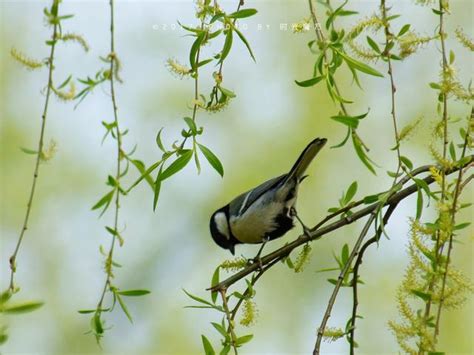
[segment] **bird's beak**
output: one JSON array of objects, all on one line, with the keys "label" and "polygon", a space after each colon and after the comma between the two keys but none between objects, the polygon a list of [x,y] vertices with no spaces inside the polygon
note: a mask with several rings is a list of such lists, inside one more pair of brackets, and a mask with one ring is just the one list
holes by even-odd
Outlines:
[{"label": "bird's beak", "polygon": [[235,255],[235,245],[231,245],[230,247],[229,245],[229,251],[233,254],[231,255]]}]

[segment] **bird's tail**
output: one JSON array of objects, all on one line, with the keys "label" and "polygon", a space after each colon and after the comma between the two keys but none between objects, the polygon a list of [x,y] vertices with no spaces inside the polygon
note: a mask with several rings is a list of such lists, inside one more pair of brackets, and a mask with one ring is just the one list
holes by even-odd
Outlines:
[{"label": "bird's tail", "polygon": [[310,142],[301,154],[291,169],[286,178],[285,182],[290,180],[296,178],[298,181],[302,179],[305,172],[307,168],[318,153],[323,147],[326,144],[327,140],[326,138],[317,138]]}]

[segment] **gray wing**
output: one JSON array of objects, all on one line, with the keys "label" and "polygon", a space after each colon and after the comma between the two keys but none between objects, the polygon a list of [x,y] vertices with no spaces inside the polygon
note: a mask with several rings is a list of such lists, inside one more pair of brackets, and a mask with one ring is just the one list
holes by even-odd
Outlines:
[{"label": "gray wing", "polygon": [[235,215],[233,216],[241,215],[261,196],[266,192],[274,188],[283,181],[288,174],[284,174],[277,177],[271,179],[244,193],[240,195],[233,200],[229,204],[229,209],[230,215]]}]

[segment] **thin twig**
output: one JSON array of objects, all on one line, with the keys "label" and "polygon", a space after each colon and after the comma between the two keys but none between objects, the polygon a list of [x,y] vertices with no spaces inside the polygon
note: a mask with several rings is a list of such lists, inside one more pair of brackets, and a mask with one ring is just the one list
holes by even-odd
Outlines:
[{"label": "thin twig", "polygon": [[[441,292],[437,313],[435,327],[435,343],[437,337],[439,333],[439,329],[441,313],[444,301],[444,296],[446,284],[447,276],[450,264],[450,259],[452,250],[453,240],[453,234],[451,231],[449,238],[449,242],[444,273],[443,276]],[[458,200],[461,190],[461,184],[463,172],[463,169],[460,169],[458,175],[455,188],[451,211],[451,225],[454,226],[455,224],[455,218]],[[468,122],[468,125],[461,155],[461,160],[465,155],[466,151],[470,132],[470,122]],[[471,114],[470,119],[474,119],[474,106],[471,110]]]},{"label": "thin twig", "polygon": [[372,211],[369,218],[366,223],[355,244],[350,255],[349,256],[347,261],[340,273],[338,277],[337,282],[333,290],[332,294],[330,298],[324,315],[321,322],[317,335],[316,343],[313,351],[313,355],[320,355],[320,347],[321,343],[327,323],[330,317],[332,309],[334,305],[337,295],[347,273],[348,273],[353,260],[357,256],[359,249],[371,226],[376,217],[375,211]]},{"label": "thin twig", "polygon": [[[291,253],[295,249],[309,242],[320,238],[324,235],[350,224],[366,216],[382,206],[378,203],[374,203],[357,211],[352,214],[328,225],[315,230],[311,229],[307,235],[303,234],[293,241],[274,251],[266,255],[261,258],[261,264],[254,263],[250,265],[233,275],[222,281],[218,284],[208,289],[212,291],[217,291],[221,289],[226,289],[238,281],[259,269],[260,265],[264,266],[276,260],[281,260]],[[386,200],[384,206],[388,206],[399,202],[418,190],[418,184],[413,184],[399,191]],[[411,177],[405,177],[399,181],[399,184],[408,182],[416,172],[416,175],[429,171],[430,165],[426,165],[411,171]],[[461,166],[456,166],[446,171],[446,176],[464,167],[469,165],[474,159],[474,155],[471,155],[469,161],[467,161]],[[434,178],[430,175],[422,179],[428,185],[434,182]]]},{"label": "thin twig", "polygon": [[9,288],[11,292],[15,292],[14,276],[17,266],[16,261],[19,250],[25,234],[28,228],[28,224],[36,189],[39,173],[39,168],[43,151],[45,130],[49,104],[53,83],[54,56],[57,40],[59,22],[55,21],[53,26],[53,30],[50,54],[48,60],[48,81],[44,106],[41,118],[42,118],[38,147],[36,155],[35,169],[34,170],[32,183],[23,224],[21,230],[18,240],[13,253],[9,259],[10,269],[11,270]]},{"label": "thin twig", "polygon": [[[445,75],[448,66],[446,52],[444,26],[444,9],[442,0],[439,0],[439,35],[441,44],[442,64],[442,75]],[[448,114],[447,93],[442,93],[443,103],[443,111],[442,115],[443,129],[443,160],[446,160],[448,140]],[[444,243],[440,245],[441,239],[440,231],[438,229],[436,233],[435,254],[435,259],[438,263],[442,256]],[[441,173],[442,178],[441,195],[441,204],[446,200],[446,175],[443,170]],[[430,299],[426,302],[424,317],[428,320],[431,310],[432,299]],[[434,282],[434,277],[432,277],[428,287],[428,293],[433,292]],[[419,353],[421,354],[421,348]]]},{"label": "thin twig", "polygon": [[227,301],[226,290],[224,289],[220,289],[222,290],[219,290],[223,303],[223,307],[225,312],[228,323],[228,327],[230,332],[231,340],[231,345],[234,351],[234,354],[236,355],[238,354],[236,341],[237,339],[236,335],[234,331],[234,326],[233,324],[234,322],[231,316],[228,305]]},{"label": "thin twig", "polygon": [[396,173],[394,179],[393,185],[395,185],[401,168],[401,160],[400,145],[398,129],[397,125],[396,108],[395,98],[396,92],[396,87],[394,77],[389,44],[393,42],[393,35],[390,31],[390,26],[389,22],[387,18],[387,9],[386,5],[385,0],[381,0],[381,7],[382,17],[384,25],[384,29],[386,44],[385,54],[386,56],[388,67],[388,73],[390,78],[391,96],[391,112],[394,131],[396,148],[397,156],[398,160]]},{"label": "thin twig", "polygon": [[[349,336],[350,340],[350,354],[353,355],[354,354],[355,340],[355,325],[357,316],[358,298],[358,277],[360,265],[362,264],[364,254],[368,247],[372,244],[378,241],[383,230],[380,225],[375,235],[375,236],[366,241],[361,248],[354,265],[353,274],[352,286],[353,290],[353,304],[351,320],[351,324]],[[383,224],[386,225],[389,219],[396,208],[398,204],[396,203],[389,206],[383,218]]]},{"label": "thin twig", "polygon": [[[121,172],[122,146],[122,134],[119,126],[117,102],[116,100],[115,91],[114,71],[116,60],[115,45],[114,36],[115,38],[114,27],[114,0],[110,0],[110,52],[109,56],[110,60],[110,84],[111,96],[114,118],[114,122],[117,145],[117,153],[116,172],[115,179],[117,184],[116,188],[114,222],[114,230],[118,233],[118,227],[120,203],[120,195],[121,193],[119,188],[120,184]],[[113,253],[117,238],[115,233],[113,235],[106,262],[106,268],[107,274],[102,293],[97,306],[98,310],[102,309],[102,305],[105,295],[111,284],[111,280],[113,276],[112,272],[107,268],[112,268]]]}]

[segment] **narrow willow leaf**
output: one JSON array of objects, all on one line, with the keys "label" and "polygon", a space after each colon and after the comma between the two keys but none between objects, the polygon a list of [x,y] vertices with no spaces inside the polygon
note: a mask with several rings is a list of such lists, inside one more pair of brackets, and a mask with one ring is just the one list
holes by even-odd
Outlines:
[{"label": "narrow willow leaf", "polygon": [[1,307],[0,313],[11,314],[15,314],[26,313],[31,312],[39,308],[44,304],[43,302],[35,301],[27,301],[29,302],[24,302],[20,303],[5,305]]},{"label": "narrow willow leaf", "polygon": [[423,208],[423,195],[420,188],[419,190],[418,188],[417,193],[416,218],[418,220],[420,219],[422,214]]},{"label": "narrow willow leaf", "polygon": [[205,353],[205,355],[215,355],[215,352],[211,344],[207,338],[203,335],[201,335],[202,339],[203,346]]},{"label": "narrow willow leaf", "polygon": [[88,314],[96,312],[96,309],[92,309],[90,310],[78,310],[78,313],[83,314]]},{"label": "narrow willow leaf", "polygon": [[233,31],[230,27],[227,31],[225,40],[223,48],[220,56],[219,63],[222,63],[228,55],[231,49],[233,40]]},{"label": "narrow willow leaf", "polygon": [[222,164],[215,154],[209,149],[203,145],[198,143],[198,145],[201,151],[212,167],[223,177],[224,173],[223,167]]},{"label": "narrow willow leaf", "polygon": [[341,257],[342,265],[344,266],[346,264],[349,257],[349,248],[348,244],[344,244],[344,245],[341,252]]},{"label": "narrow willow leaf", "polygon": [[469,222],[465,222],[467,223],[461,223],[455,226],[454,229],[454,230],[458,230],[463,229],[467,227],[472,223]]},{"label": "narrow willow leaf", "polygon": [[357,60],[349,56],[345,53],[336,49],[335,50],[340,56],[344,58],[344,59],[348,65],[349,66],[361,72],[371,75],[379,77],[384,77],[383,74],[368,65]]},{"label": "narrow willow leaf", "polygon": [[353,143],[356,153],[365,166],[376,176],[376,172],[367,156],[362,147],[358,137],[353,132],[352,137]]},{"label": "narrow willow leaf", "polygon": [[147,170],[143,172],[141,176],[135,181],[127,191],[128,192],[134,188],[137,185],[144,179],[145,179],[148,181],[149,178],[151,180],[152,188],[153,190],[154,188],[154,183],[150,176],[151,173],[159,166],[163,163],[163,160],[159,160],[161,161],[156,162],[150,166]]},{"label": "narrow willow leaf", "polygon": [[220,355],[227,355],[229,354],[231,349],[231,345],[229,344],[228,344],[224,346],[220,353]]},{"label": "narrow willow leaf", "polygon": [[35,155],[39,152],[38,151],[22,147],[20,147],[21,151],[22,151],[27,154]]},{"label": "narrow willow leaf", "polygon": [[345,205],[347,205],[352,199],[355,195],[357,191],[358,186],[357,181],[354,181],[349,187],[345,195],[344,202]]},{"label": "narrow willow leaf", "polygon": [[191,131],[194,133],[198,132],[197,131],[197,128],[195,123],[191,117],[183,117],[183,119],[186,123]]},{"label": "narrow willow leaf", "polygon": [[351,129],[349,126],[347,129],[347,133],[345,137],[340,143],[330,147],[333,149],[334,148],[339,148],[345,145],[351,134]]},{"label": "narrow willow leaf", "polygon": [[196,40],[194,41],[190,51],[189,58],[191,68],[194,70],[196,69],[196,64],[197,54],[201,46],[201,44],[205,36],[205,32],[198,34]]},{"label": "narrow willow leaf", "polygon": [[424,300],[425,301],[430,301],[431,299],[431,295],[427,293],[417,290],[413,290],[415,289],[411,290],[411,293],[416,296]]},{"label": "narrow willow leaf", "polygon": [[298,86],[303,87],[310,87],[315,85],[319,82],[325,78],[322,76],[318,76],[307,80],[301,81],[299,81],[295,80],[295,82]]},{"label": "narrow willow leaf", "polygon": [[[211,287],[212,287],[216,286],[219,282],[219,278],[220,266],[218,266],[215,270],[212,277],[211,283]],[[211,294],[212,302],[215,303],[217,299],[218,293],[217,291],[213,291]]]},{"label": "narrow willow leaf", "polygon": [[142,289],[139,289],[135,290],[124,290],[116,291],[115,293],[123,296],[132,297],[142,296],[145,295],[150,294],[150,291],[148,290]]},{"label": "narrow willow leaf", "polygon": [[161,139],[161,134],[163,130],[163,128],[161,128],[158,133],[156,137],[156,141],[157,145],[161,151],[166,152],[166,149],[165,149]]},{"label": "narrow willow leaf", "polygon": [[224,95],[231,98],[235,98],[236,96],[234,92],[219,85],[218,88]]},{"label": "narrow willow leaf", "polygon": [[410,170],[414,169],[413,168],[413,164],[410,159],[404,156],[400,156],[400,159],[403,164]]},{"label": "narrow willow leaf", "polygon": [[355,129],[358,127],[359,121],[357,118],[349,116],[339,115],[335,115],[337,116],[331,116],[331,120],[332,119],[345,125],[351,128]]},{"label": "narrow willow leaf", "polygon": [[183,290],[187,296],[200,303],[202,303],[212,307],[213,308],[215,307],[212,303],[203,299],[193,295],[189,293],[184,289]]},{"label": "narrow willow leaf", "polygon": [[374,51],[380,54],[381,52],[379,46],[377,44],[371,37],[367,36],[366,38],[369,45]]},{"label": "narrow willow leaf", "polygon": [[117,300],[122,310],[125,314],[131,323],[133,323],[133,320],[131,316],[125,303],[117,292],[116,293]]},{"label": "narrow willow leaf", "polygon": [[256,62],[256,60],[253,53],[251,48],[246,38],[245,37],[238,28],[234,28],[234,30],[237,34],[238,36],[247,48],[248,51],[252,59]]},{"label": "narrow willow leaf", "polygon": [[115,192],[115,189],[109,192],[100,199],[92,208],[92,210],[95,210],[100,208],[104,206],[104,208],[101,214],[102,215],[108,207],[110,204]]},{"label": "narrow willow leaf", "polygon": [[60,85],[57,89],[59,90],[62,89],[68,84],[72,77],[72,75],[68,75],[70,76],[62,83]]},{"label": "narrow willow leaf", "polygon": [[225,328],[221,324],[213,322],[211,322],[211,323],[216,330],[226,339],[230,337],[229,336]]},{"label": "narrow willow leaf", "polygon": [[164,166],[161,166],[157,175],[156,179],[154,183],[154,189],[153,207],[153,211],[155,211],[157,204],[161,188],[161,182],[162,168]]},{"label": "narrow willow leaf", "polygon": [[405,24],[401,29],[398,34],[397,37],[403,36],[410,28],[412,26],[409,24]]},{"label": "narrow willow leaf", "polygon": [[242,18],[246,18],[255,15],[257,12],[257,10],[252,8],[248,9],[243,9],[230,14],[226,17],[240,19]]},{"label": "narrow willow leaf", "polygon": [[236,345],[242,345],[252,340],[253,336],[254,335],[250,334],[248,335],[247,335],[240,337],[236,339]]},{"label": "narrow willow leaf", "polygon": [[[145,168],[145,164],[141,161],[137,159],[130,159],[129,161],[135,166],[142,176],[144,174],[146,170]],[[154,187],[154,183],[152,178],[148,175],[147,175],[144,177],[149,186],[153,189]]]},{"label": "narrow willow leaf", "polygon": [[193,151],[191,150],[185,150],[183,154],[179,157],[164,170],[163,172],[159,174],[159,181],[163,181],[168,178],[175,174],[184,168],[188,163],[192,157]]}]

